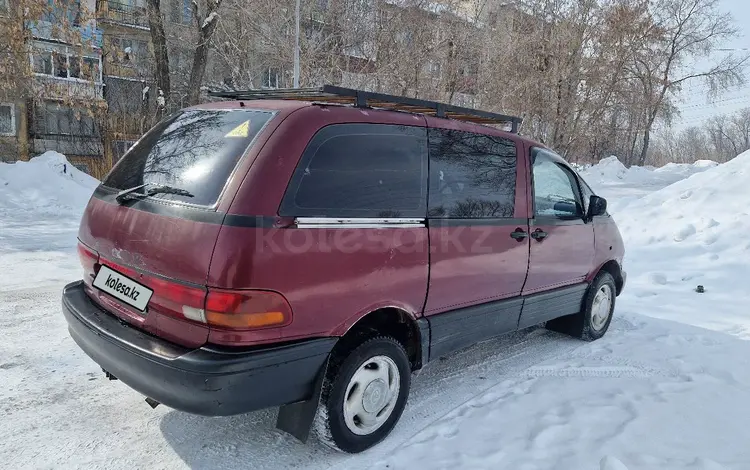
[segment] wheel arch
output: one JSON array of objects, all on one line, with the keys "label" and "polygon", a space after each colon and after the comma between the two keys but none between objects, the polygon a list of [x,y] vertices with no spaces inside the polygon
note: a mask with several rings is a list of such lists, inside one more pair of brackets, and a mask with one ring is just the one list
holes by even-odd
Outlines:
[{"label": "wheel arch", "polygon": [[612,259],[604,263],[590,276],[589,281],[590,283],[601,271],[607,272],[611,275],[615,281],[616,291],[616,296],[620,294],[624,286],[624,279],[621,267],[619,263],[616,260]]},{"label": "wheel arch", "polygon": [[428,360],[429,346],[429,322],[423,318],[417,318],[402,308],[395,306],[383,306],[372,310],[358,318],[341,336],[335,348],[335,352],[340,353],[353,349],[370,337],[381,335],[393,337],[403,346],[407,353],[412,371],[420,370]]}]

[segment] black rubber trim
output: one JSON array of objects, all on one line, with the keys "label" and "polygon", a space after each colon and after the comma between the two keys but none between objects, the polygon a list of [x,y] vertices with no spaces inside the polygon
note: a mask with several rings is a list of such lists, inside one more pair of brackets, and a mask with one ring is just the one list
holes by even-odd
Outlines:
[{"label": "black rubber trim", "polygon": [[420,364],[417,365],[416,370],[429,363],[430,357],[431,331],[429,319],[423,317],[416,320],[419,329],[420,339],[420,349],[421,351]]},{"label": "black rubber trim", "polygon": [[518,329],[530,327],[555,318],[578,313],[581,311],[583,299],[587,291],[588,287],[588,283],[583,283],[561,288],[524,297],[523,306],[518,325]]},{"label": "black rubber trim", "polygon": [[520,226],[525,228],[529,222],[529,220],[525,218],[476,218],[472,219],[442,218],[428,218],[427,223],[428,227],[433,227],[437,228],[444,227],[469,226]]},{"label": "black rubber trim", "polygon": [[[168,202],[160,199],[147,198],[135,199],[124,202],[122,206],[137,210],[151,213],[162,216],[185,219],[198,222],[217,224],[222,224],[225,214],[208,208],[203,208]],[[115,199],[118,192],[101,185],[93,192],[93,197],[108,203],[118,204]]]},{"label": "black rubber trim", "polygon": [[[540,293],[489,302],[425,317],[429,324],[429,360],[434,360],[439,357],[448,354],[490,338],[545,322],[555,318],[580,312],[583,300],[588,288],[587,282]],[[423,332],[422,339],[424,349],[425,336]]]},{"label": "black rubber trim", "polygon": [[[231,226],[249,228],[274,228],[278,218],[271,216],[261,216],[228,214],[210,209],[171,203],[167,201],[145,198],[127,201],[122,205],[129,208],[168,217],[179,218],[203,223],[220,224]],[[118,204],[115,199],[118,192],[101,185],[94,191],[93,197],[111,204]]]},{"label": "black rubber trim", "polygon": [[428,317],[431,331],[430,356],[431,360],[486,339],[514,331],[517,327],[523,302],[520,296],[458,309]]},{"label": "black rubber trim", "polygon": [[230,214],[226,214],[224,221],[224,225],[228,226],[248,228],[277,228],[277,217],[265,216],[254,216]]},{"label": "black rubber trim", "polygon": [[70,334],[80,348],[105,370],[144,395],[173,408],[192,413],[213,416],[238,414],[273,406],[289,404],[309,399],[313,394],[317,378],[337,340],[332,337],[312,339],[293,343],[242,349],[205,346],[197,349],[185,348],[149,334],[123,322],[94,304],[84,291],[82,281],[64,287],[62,299],[62,309],[67,321]]}]

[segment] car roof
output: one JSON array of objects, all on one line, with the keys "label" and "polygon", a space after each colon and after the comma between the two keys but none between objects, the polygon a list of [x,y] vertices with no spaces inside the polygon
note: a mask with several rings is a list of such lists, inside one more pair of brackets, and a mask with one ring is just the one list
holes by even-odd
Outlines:
[{"label": "car roof", "polygon": [[[345,105],[340,105],[328,103],[317,103],[309,101],[295,100],[226,100],[204,103],[187,109],[220,109],[224,110],[235,109],[257,109],[273,111],[279,111],[287,115],[298,109],[313,106],[318,106],[334,108],[343,113],[356,113],[361,112],[362,108]],[[429,117],[427,125],[450,128],[456,126],[450,125],[454,123],[458,125],[457,129],[483,134],[502,135],[515,140],[525,141],[531,146],[546,148],[546,146],[522,135],[481,124],[456,120],[428,115],[423,115]],[[367,108],[367,111],[375,114],[390,113],[420,115],[422,114],[403,111],[374,108]]]}]

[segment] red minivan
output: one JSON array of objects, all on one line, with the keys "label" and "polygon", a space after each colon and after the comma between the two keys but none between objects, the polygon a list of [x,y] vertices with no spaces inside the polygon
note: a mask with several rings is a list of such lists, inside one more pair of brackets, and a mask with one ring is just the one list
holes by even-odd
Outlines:
[{"label": "red minivan", "polygon": [[[235,99],[182,110],[156,125],[121,159],[91,197],[80,226],[78,247],[85,277],[65,287],[61,304],[73,339],[113,379],[119,379],[147,397],[147,402],[203,415],[230,415],[281,405],[277,426],[305,441],[312,430],[329,445],[347,452],[359,452],[382,440],[396,424],[407,402],[411,373],[436,358],[486,339],[538,324],[590,341],[605,334],[624,283],[622,238],[605,204],[565,161],[548,148],[516,134],[519,119],[414,99],[326,87],[322,89],[236,94]],[[511,132],[480,124],[510,122]]]}]

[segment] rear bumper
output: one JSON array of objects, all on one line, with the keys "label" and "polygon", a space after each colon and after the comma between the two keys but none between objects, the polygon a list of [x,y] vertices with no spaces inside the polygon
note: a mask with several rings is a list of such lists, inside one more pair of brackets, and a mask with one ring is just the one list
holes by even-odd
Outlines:
[{"label": "rear bumper", "polygon": [[230,415],[306,400],[312,396],[315,382],[337,339],[333,338],[313,339],[286,345],[237,350],[206,346],[196,349],[188,349],[153,336],[122,322],[93,303],[83,290],[83,283],[79,281],[63,288],[62,309],[72,337],[82,350],[104,369],[138,392],[170,407],[192,413],[211,416]]}]

